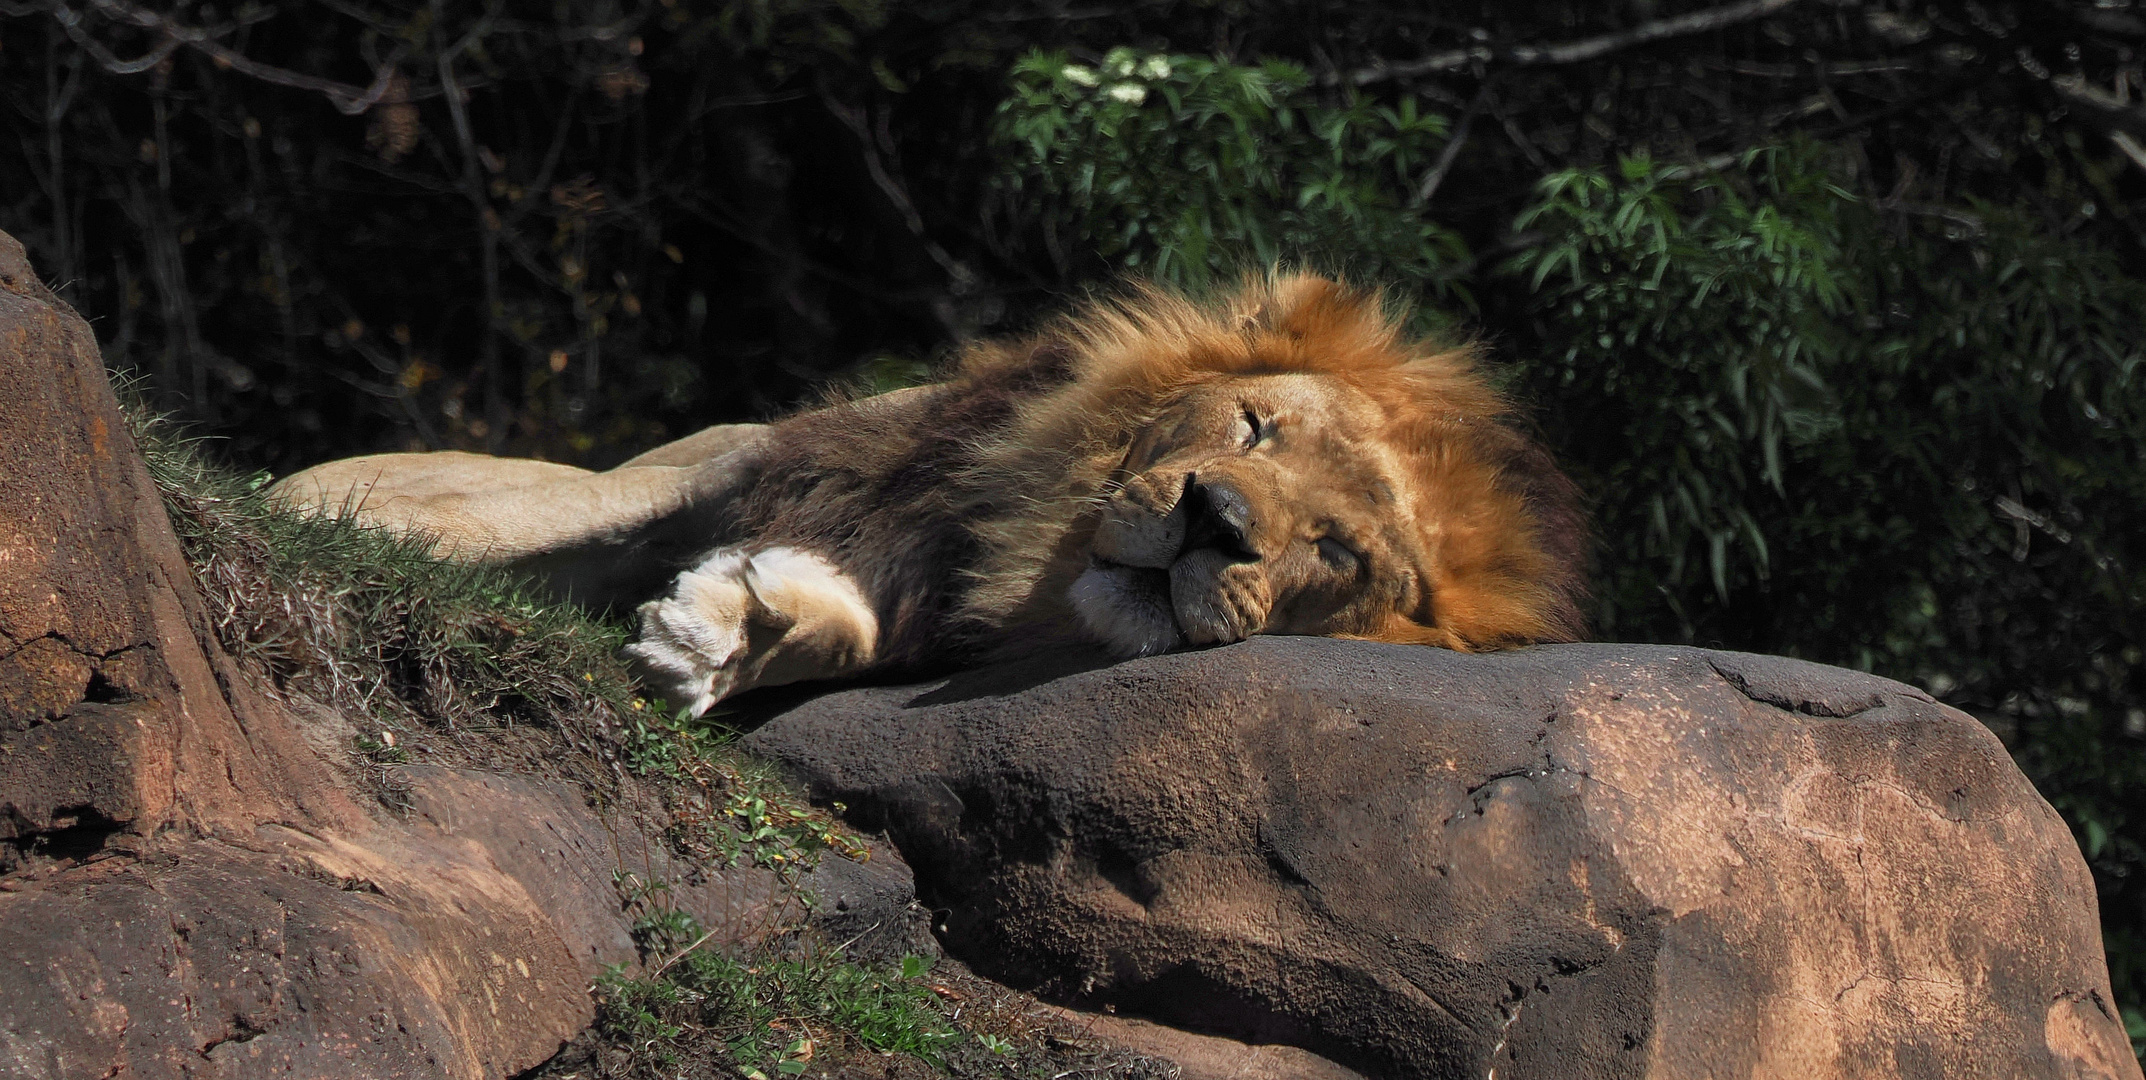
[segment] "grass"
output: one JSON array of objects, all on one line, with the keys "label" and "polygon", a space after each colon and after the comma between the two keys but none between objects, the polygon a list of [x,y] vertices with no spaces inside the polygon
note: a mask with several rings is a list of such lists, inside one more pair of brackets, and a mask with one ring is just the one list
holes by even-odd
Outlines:
[{"label": "grass", "polygon": [[977,978],[955,963],[912,956],[884,966],[852,963],[837,952],[795,944],[736,956],[688,950],[672,967],[644,975],[615,970],[598,981],[600,1047],[563,1055],[536,1076],[551,1080],[597,1077],[637,1080],[725,1076],[770,1080],[793,1076],[837,1080],[868,1076],[919,1080],[948,1075],[1050,1080],[1118,1078],[1129,1080],[1175,1078],[1176,1065],[1123,1050],[1091,1034],[1085,1025],[1018,993]]},{"label": "grass", "polygon": [[723,1064],[731,1075],[772,1077],[808,1074],[815,1058],[827,1060],[864,1054],[902,1055],[937,1069],[945,1067],[944,1052],[964,1035],[948,1019],[924,979],[932,965],[921,957],[906,957],[897,965],[863,967],[834,954],[792,949],[743,959],[695,949],[678,953],[679,962],[651,975],[636,976],[620,969],[606,974],[597,984],[600,1029],[628,1051],[625,1072],[664,1076],[687,1064]]},{"label": "grass", "polygon": [[177,437],[157,422],[137,422],[137,435],[202,592],[217,636],[234,655],[259,664],[277,686],[395,729],[477,729],[532,722],[574,733],[590,727],[616,741],[629,716],[648,711],[617,651],[626,638],[623,627],[541,599],[528,583],[502,570],[433,559],[424,540],[394,536],[348,518],[307,518],[276,508],[262,495],[268,476],[239,477],[210,464],[197,442]]}]

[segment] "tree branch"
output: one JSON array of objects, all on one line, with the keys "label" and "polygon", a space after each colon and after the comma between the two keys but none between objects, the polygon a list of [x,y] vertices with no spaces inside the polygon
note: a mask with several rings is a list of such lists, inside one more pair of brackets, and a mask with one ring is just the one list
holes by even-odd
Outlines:
[{"label": "tree branch", "polygon": [[1792,6],[1801,0],[1746,0],[1742,2],[1646,23],[1621,31],[1580,40],[1546,45],[1521,45],[1499,50],[1484,46],[1445,51],[1414,61],[1361,68],[1338,79],[1360,86],[1382,81],[1456,70],[1477,62],[1513,66],[1543,66],[1577,63],[1640,44],[1719,29],[1762,17]]},{"label": "tree branch", "polygon": [[1410,204],[1413,208],[1427,205],[1453,166],[1469,135],[1473,122],[1489,99],[1490,89],[1487,82],[1466,108],[1459,122],[1435,163],[1420,183]]},{"label": "tree branch", "polygon": [[[920,214],[901,179],[890,171],[881,153],[881,142],[891,146],[892,140],[886,129],[883,113],[877,140],[869,123],[866,107],[845,104],[822,91],[824,106],[858,138],[868,173],[928,255],[948,275],[952,295],[961,296],[970,293],[979,278],[974,271],[930,236]],[[943,305],[934,305],[935,313],[957,338],[966,337],[969,329],[959,324]]]},{"label": "tree branch", "polygon": [[2142,171],[2146,171],[2146,103],[2136,104],[2131,103],[2127,84],[2120,78],[2114,91],[2104,90],[2087,82],[2084,76],[2073,74],[2050,79],[2050,85],[2089,125],[2099,130]]},{"label": "tree branch", "polygon": [[63,4],[47,9],[34,4],[8,5],[0,9],[13,16],[43,13],[51,15],[73,41],[87,52],[101,66],[113,74],[126,75],[137,74],[156,66],[175,51],[181,42],[168,36],[142,57],[132,60],[123,60],[96,40],[82,25],[82,16]]},{"label": "tree branch", "polygon": [[89,0],[90,6],[113,21],[151,31],[161,39],[147,55],[135,60],[123,60],[90,37],[80,14],[61,0],[45,0],[36,3],[4,5],[4,12],[15,16],[41,12],[53,18],[98,64],[114,74],[136,74],[154,67],[182,45],[209,56],[217,65],[269,83],[324,94],[339,111],[347,115],[360,115],[379,102],[386,91],[404,47],[399,46],[369,87],[359,87],[260,63],[214,40],[222,32],[184,25],[164,16],[137,8],[120,0]]},{"label": "tree branch", "polygon": [[2106,132],[2117,131],[2129,133],[2135,137],[2146,136],[2146,104],[2132,104],[2128,92],[2104,90],[2091,84],[2081,75],[2063,75],[2050,79],[2050,86],[2090,123]]}]

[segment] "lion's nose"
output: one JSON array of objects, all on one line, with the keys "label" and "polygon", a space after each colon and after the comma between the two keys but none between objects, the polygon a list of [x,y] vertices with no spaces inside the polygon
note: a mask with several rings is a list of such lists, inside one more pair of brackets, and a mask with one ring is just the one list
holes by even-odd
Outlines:
[{"label": "lion's nose", "polygon": [[1213,548],[1243,559],[1258,559],[1258,554],[1250,545],[1249,538],[1256,525],[1250,503],[1239,489],[1225,481],[1188,477],[1184,497],[1187,524],[1183,549],[1187,551],[1203,548]]}]

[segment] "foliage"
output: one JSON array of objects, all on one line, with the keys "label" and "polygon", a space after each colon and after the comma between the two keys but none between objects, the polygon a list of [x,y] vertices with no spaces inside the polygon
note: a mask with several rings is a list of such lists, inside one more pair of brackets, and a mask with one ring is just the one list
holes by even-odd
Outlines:
[{"label": "foliage", "polygon": [[597,980],[598,1026],[609,1045],[619,1049],[599,1075],[635,1077],[722,1075],[756,1077],[857,1075],[863,1062],[874,1076],[984,1075],[1040,1080],[1073,1075],[1148,1080],[1177,1075],[1176,1065],[1110,1047],[1082,1023],[1057,1016],[1031,999],[969,975],[957,965],[908,956],[893,964],[862,964],[832,950],[774,941],[733,955],[696,947],[706,933],[690,919],[674,918],[653,927],[643,940],[655,962],[638,973],[616,967]]},{"label": "foliage", "polygon": [[[696,720],[683,712],[672,714],[660,702],[636,712],[626,723],[626,758],[635,771],[681,782],[698,793],[690,803],[675,808],[668,838],[683,853],[707,863],[732,867],[748,864],[774,871],[791,886],[828,850],[859,861],[869,858],[861,839],[837,829],[828,810],[816,808],[784,780],[775,766],[752,757],[735,747],[736,731],[721,727],[720,713]],[[835,802],[831,813],[841,814],[847,808]]]},{"label": "foliage", "polygon": [[[1625,160],[1617,177],[1581,168],[1547,176],[1515,225],[1548,238],[1509,266],[1537,292],[1536,313],[1547,347],[1530,359],[1531,376],[1553,395],[1597,410],[1615,403],[1617,449],[1602,460],[1602,503],[1634,512],[1605,529],[1625,544],[1612,558],[1645,575],[1658,593],[1636,600],[1643,612],[1664,600],[1682,616],[1696,581],[1710,582],[1716,602],[1728,601],[1732,582],[1765,581],[1769,570],[1768,540],[1752,510],[1757,499],[1785,496],[1784,456],[1839,432],[1842,420],[1826,380],[1856,339],[1846,329],[1844,210],[1855,200],[1814,163],[1806,146],[1797,151],[1753,150],[1733,173],[1665,168],[1644,157]],[[1624,589],[1612,588],[1603,611],[1604,628],[1614,635]],[[1687,616],[1678,636],[1691,639],[1696,630]]]},{"label": "foliage", "polygon": [[1044,219],[1053,251],[1090,251],[1130,271],[1183,285],[1202,286],[1215,276],[1335,249],[1334,236],[1351,238],[1342,251],[1418,288],[1441,288],[1440,271],[1467,258],[1460,237],[1418,212],[1405,190],[1446,141],[1448,122],[1410,96],[1391,106],[1352,92],[1332,104],[1313,93],[1305,70],[1282,60],[1247,66],[1207,57],[1143,52],[1121,46],[1093,66],[1071,62],[1063,52],[1032,53],[1013,65],[1011,93],[1000,107],[996,136],[1012,153],[1004,186],[1017,197],[1026,195]]}]

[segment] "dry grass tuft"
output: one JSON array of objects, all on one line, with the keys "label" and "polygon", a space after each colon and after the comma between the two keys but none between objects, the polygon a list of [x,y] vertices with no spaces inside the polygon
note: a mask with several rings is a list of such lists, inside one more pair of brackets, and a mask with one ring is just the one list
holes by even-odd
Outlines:
[{"label": "dry grass tuft", "polygon": [[276,687],[376,722],[386,730],[463,731],[533,723],[554,729],[584,747],[592,736],[617,744],[626,718],[647,709],[617,652],[625,631],[572,608],[541,601],[527,583],[501,570],[444,562],[429,555],[425,544],[346,520],[303,518],[273,506],[261,495],[267,476],[240,479],[209,464],[195,442],[177,437],[157,423],[137,422],[139,440],[195,574],[219,639],[235,656],[258,665]]}]

